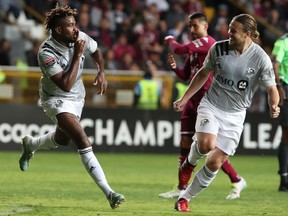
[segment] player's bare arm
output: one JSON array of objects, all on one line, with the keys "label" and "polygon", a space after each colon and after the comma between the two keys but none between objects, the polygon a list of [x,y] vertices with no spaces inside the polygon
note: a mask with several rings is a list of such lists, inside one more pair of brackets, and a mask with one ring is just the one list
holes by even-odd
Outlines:
[{"label": "player's bare arm", "polygon": [[277,86],[271,86],[266,89],[268,96],[268,101],[270,112],[271,119],[272,118],[277,118],[279,116],[280,112],[280,108],[278,107],[279,101],[279,96],[278,91],[276,87]]},{"label": "player's bare arm", "polygon": [[98,85],[99,83],[100,89],[97,93],[97,94],[101,94],[101,95],[105,93],[107,89],[108,83],[105,76],[104,67],[104,61],[102,53],[100,49],[98,48],[91,56],[98,66],[99,67],[99,71],[94,81],[93,85]]},{"label": "player's bare arm", "polygon": [[64,91],[67,92],[69,92],[74,84],[76,79],[79,67],[80,61],[80,59],[84,52],[85,42],[84,40],[78,40],[75,42],[74,49],[74,53],[71,64],[67,72],[65,72],[63,71],[51,77],[51,78],[56,85]]},{"label": "player's bare arm", "polygon": [[207,80],[211,71],[208,70],[203,67],[196,73],[196,74],[191,81],[187,89],[182,97],[178,100],[173,103],[175,111],[181,111],[184,109],[185,105],[190,98],[202,87]]}]

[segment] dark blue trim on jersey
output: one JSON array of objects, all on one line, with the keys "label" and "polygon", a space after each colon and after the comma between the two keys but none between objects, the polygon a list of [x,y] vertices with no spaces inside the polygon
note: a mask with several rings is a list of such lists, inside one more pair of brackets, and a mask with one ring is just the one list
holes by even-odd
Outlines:
[{"label": "dark blue trim on jersey", "polygon": [[217,57],[225,55],[228,55],[229,53],[229,42],[230,41],[227,40],[223,41],[217,42],[215,46],[216,54]]}]

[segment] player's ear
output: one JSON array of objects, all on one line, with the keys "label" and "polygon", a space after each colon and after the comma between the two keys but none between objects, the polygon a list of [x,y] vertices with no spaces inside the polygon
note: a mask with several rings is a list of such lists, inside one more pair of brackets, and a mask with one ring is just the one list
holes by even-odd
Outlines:
[{"label": "player's ear", "polygon": [[248,37],[251,37],[251,31],[247,31],[246,34]]},{"label": "player's ear", "polygon": [[57,34],[61,34],[61,29],[58,25],[58,27],[55,27],[55,31]]}]

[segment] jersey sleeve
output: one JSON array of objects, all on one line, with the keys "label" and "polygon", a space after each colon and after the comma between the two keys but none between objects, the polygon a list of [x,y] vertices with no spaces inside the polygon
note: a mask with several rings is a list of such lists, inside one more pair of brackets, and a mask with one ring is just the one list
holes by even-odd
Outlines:
[{"label": "jersey sleeve", "polygon": [[79,38],[85,41],[86,43],[86,49],[89,53],[93,53],[97,50],[98,46],[97,42],[94,40],[89,36],[85,33],[81,31],[79,33]]},{"label": "jersey sleeve", "polygon": [[273,68],[272,63],[268,55],[265,53],[262,59],[261,70],[260,74],[259,79],[260,84],[265,87],[269,87],[274,85],[275,87],[276,83],[275,78],[275,74]]},{"label": "jersey sleeve", "polygon": [[208,53],[208,54],[205,59],[203,65],[204,68],[210,71],[214,71],[216,59],[215,47],[215,43],[214,45],[212,45]]},{"label": "jersey sleeve", "polygon": [[45,73],[46,76],[51,77],[58,73],[62,72],[63,70],[59,63],[57,62],[56,58],[53,54],[46,52],[39,52],[39,57],[38,55],[39,62],[39,66],[40,66],[43,73]]},{"label": "jersey sleeve", "polygon": [[282,63],[284,57],[286,52],[285,48],[287,47],[283,46],[280,46],[278,50],[277,51],[276,58],[275,58],[277,62]]},{"label": "jersey sleeve", "polygon": [[203,52],[208,53],[206,52],[210,49],[211,43],[208,37],[204,37],[197,39],[190,42],[191,43],[185,44],[183,45],[178,43],[175,39],[172,39],[168,40],[169,47],[171,48],[174,53],[179,54],[191,54],[195,52]]},{"label": "jersey sleeve", "polygon": [[179,55],[183,54],[187,54],[189,53],[189,49],[188,44],[184,45],[183,44],[179,44],[175,39],[170,39],[169,41],[168,39],[168,44],[170,48],[175,54],[179,54]]},{"label": "jersey sleeve", "polygon": [[273,51],[272,49],[272,55],[276,55],[275,56],[277,55],[279,50],[283,44],[283,40],[279,39],[275,41],[277,42],[274,43]]}]

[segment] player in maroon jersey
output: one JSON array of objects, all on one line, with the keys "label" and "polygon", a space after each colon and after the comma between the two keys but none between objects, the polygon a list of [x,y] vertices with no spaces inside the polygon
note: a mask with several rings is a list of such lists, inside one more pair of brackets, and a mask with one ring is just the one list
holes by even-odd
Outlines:
[{"label": "player in maroon jersey", "polygon": [[[185,81],[190,80],[202,66],[206,56],[211,46],[215,43],[215,39],[208,35],[207,31],[208,27],[207,19],[205,15],[197,12],[189,15],[189,29],[191,34],[192,40],[190,43],[183,45],[178,43],[173,36],[166,36],[164,40],[168,45],[172,52],[179,55],[188,54],[185,61],[182,69],[178,68],[175,60],[172,54],[169,53],[168,58],[168,62],[173,70],[179,78]],[[178,181],[178,185],[176,190],[174,190],[159,194],[160,197],[165,198],[169,198],[178,197],[181,191],[186,188],[191,177],[192,172],[196,166],[191,165],[186,159],[188,157],[190,150],[193,136],[195,132],[195,127],[197,112],[197,108],[201,99],[210,86],[212,81],[213,73],[211,75],[203,86],[194,96],[190,98],[181,114],[181,130],[180,153],[179,158]],[[232,189],[226,198],[227,199],[238,199],[242,190],[247,187],[245,179],[239,176],[228,160],[221,167],[224,172],[228,175],[232,184]]]}]

